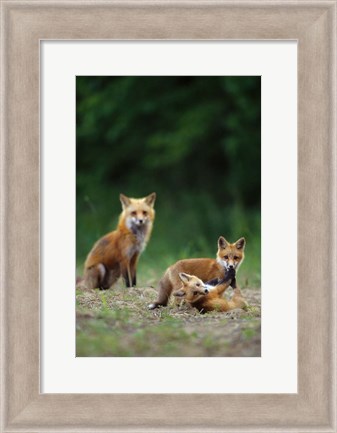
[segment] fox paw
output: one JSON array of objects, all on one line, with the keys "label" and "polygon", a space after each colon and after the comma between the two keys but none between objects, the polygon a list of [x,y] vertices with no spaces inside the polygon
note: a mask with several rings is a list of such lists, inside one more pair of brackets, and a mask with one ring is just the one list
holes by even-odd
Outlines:
[{"label": "fox paw", "polygon": [[236,273],[234,268],[229,268],[231,269],[226,270],[225,277],[225,281],[230,281],[234,279],[235,281]]}]

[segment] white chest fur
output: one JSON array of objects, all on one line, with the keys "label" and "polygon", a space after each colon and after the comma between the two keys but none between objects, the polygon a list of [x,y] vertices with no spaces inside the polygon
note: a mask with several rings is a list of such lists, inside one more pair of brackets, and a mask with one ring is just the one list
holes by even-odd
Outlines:
[{"label": "white chest fur", "polygon": [[146,246],[146,238],[148,229],[144,224],[144,226],[133,229],[132,232],[134,236],[134,242],[128,249],[127,255],[131,258],[134,254],[138,254],[142,253]]}]

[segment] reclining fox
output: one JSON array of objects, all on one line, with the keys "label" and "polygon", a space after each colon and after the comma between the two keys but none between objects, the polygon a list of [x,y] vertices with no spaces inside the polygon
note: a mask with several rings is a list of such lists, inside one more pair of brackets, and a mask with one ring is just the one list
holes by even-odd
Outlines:
[{"label": "reclining fox", "polygon": [[[179,273],[179,277],[182,282],[181,288],[172,294],[178,299],[184,299],[190,306],[197,308],[199,312],[204,313],[210,311],[214,311],[224,312],[238,308],[244,309],[247,307],[247,303],[241,293],[240,289],[236,287],[233,294],[232,298],[228,301],[221,296],[223,292],[223,284],[219,284],[215,286],[210,286],[209,284],[205,284],[202,280],[195,276],[184,273]],[[235,270],[231,271],[235,274]]]}]

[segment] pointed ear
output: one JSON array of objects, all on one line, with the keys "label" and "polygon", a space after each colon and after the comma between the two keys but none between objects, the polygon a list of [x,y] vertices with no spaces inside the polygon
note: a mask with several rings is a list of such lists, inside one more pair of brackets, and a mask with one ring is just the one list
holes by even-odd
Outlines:
[{"label": "pointed ear", "polygon": [[179,297],[183,297],[185,295],[185,291],[183,290],[180,290],[173,292],[173,296]]},{"label": "pointed ear", "polygon": [[191,278],[191,276],[185,273],[179,273],[179,277],[184,284],[185,282],[185,284],[189,282]]},{"label": "pointed ear", "polygon": [[245,238],[243,237],[241,238],[240,239],[236,241],[235,245],[237,249],[241,249],[244,250],[246,243]]},{"label": "pointed ear", "polygon": [[145,203],[151,207],[153,207],[155,202],[156,197],[156,193],[154,192],[152,193],[146,197],[145,198]]},{"label": "pointed ear", "polygon": [[218,240],[218,248],[221,249],[225,249],[228,245],[229,244],[223,236],[220,236]]},{"label": "pointed ear", "polygon": [[131,202],[130,198],[129,198],[123,194],[121,192],[120,196],[120,200],[122,205],[122,209],[125,210],[126,206],[127,208],[131,203]]}]

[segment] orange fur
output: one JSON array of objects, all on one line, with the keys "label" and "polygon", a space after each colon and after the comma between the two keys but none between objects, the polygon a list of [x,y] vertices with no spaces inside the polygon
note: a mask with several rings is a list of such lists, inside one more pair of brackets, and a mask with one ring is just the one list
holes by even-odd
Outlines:
[{"label": "orange fur", "polygon": [[235,288],[232,298],[228,301],[220,296],[216,289],[209,291],[208,286],[204,284],[202,280],[193,275],[189,275],[184,273],[180,273],[179,276],[182,282],[181,288],[177,291],[173,292],[173,295],[178,299],[183,299],[190,305],[198,309],[202,313],[210,311],[215,311],[224,312],[238,308],[247,308],[247,303],[241,293],[240,288]]},{"label": "orange fur", "polygon": [[129,198],[122,194],[120,196],[123,210],[120,216],[117,229],[107,234],[97,241],[88,255],[85,264],[84,278],[81,284],[82,288],[91,289],[97,288],[106,289],[110,288],[122,275],[127,286],[136,285],[136,271],[138,259],[150,238],[155,216],[154,205],[156,195],[154,192],[145,198],[137,199]]},{"label": "orange fur", "polygon": [[230,285],[234,288],[236,284],[235,278],[225,278],[229,270],[237,271],[244,258],[245,239],[241,238],[233,244],[229,243],[221,236],[218,241],[218,249],[216,259],[206,258],[189,259],[181,260],[177,262],[168,268],[159,283],[159,289],[158,300],[147,307],[153,309],[158,307],[167,305],[173,289],[179,287],[180,283],[179,273],[185,273],[196,276],[205,282],[212,280],[216,280],[221,283],[217,288],[218,294],[221,296]]}]

